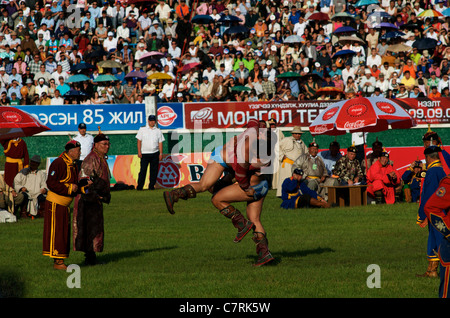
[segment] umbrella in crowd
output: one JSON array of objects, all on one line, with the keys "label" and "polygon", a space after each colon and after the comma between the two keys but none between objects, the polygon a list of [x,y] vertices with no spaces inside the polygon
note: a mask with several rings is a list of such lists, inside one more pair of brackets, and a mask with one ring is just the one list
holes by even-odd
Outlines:
[{"label": "umbrella in crowd", "polygon": [[442,14],[443,16],[448,17],[450,16],[450,8],[448,8],[444,10],[443,9]]},{"label": "umbrella in crowd", "polygon": [[406,129],[416,126],[416,122],[406,110],[392,100],[381,97],[360,97],[352,99],[340,101],[329,106],[314,119],[309,128],[311,134],[316,135],[324,134],[329,135],[342,135],[347,133],[360,132],[377,132],[389,129],[389,125],[393,129]]},{"label": "umbrella in crowd", "polygon": [[30,114],[22,110],[13,107],[7,106],[0,106],[0,139],[8,139],[31,136],[36,134],[42,132],[50,130],[47,126],[43,125],[39,120]]},{"label": "umbrella in crowd", "polygon": [[106,60],[98,63],[97,65],[102,68],[123,68],[123,65],[120,63],[113,60]]},{"label": "umbrella in crowd", "polygon": [[73,73],[78,73],[82,71],[91,71],[95,69],[96,67],[90,63],[82,62],[80,63],[75,64],[70,67],[70,72]]},{"label": "umbrella in crowd", "polygon": [[83,74],[75,74],[77,75],[73,75],[66,79],[65,83],[74,83],[86,81],[89,81],[90,79],[89,77]]},{"label": "umbrella in crowd", "polygon": [[63,97],[71,99],[82,99],[88,96],[85,92],[78,90],[74,89],[70,89],[70,90],[66,92],[63,96]]},{"label": "umbrella in crowd", "polygon": [[352,55],[356,54],[356,52],[352,50],[341,50],[337,52],[333,55],[333,59],[335,57],[348,55]]},{"label": "umbrella in crowd", "polygon": [[280,74],[275,77],[279,78],[299,78],[302,76],[299,73],[290,71],[291,72],[285,72]]},{"label": "umbrella in crowd", "polygon": [[236,26],[232,26],[225,30],[224,33],[225,34],[229,34],[229,35],[233,34],[237,34],[248,33],[249,31],[250,30],[246,27],[242,25],[238,25]]},{"label": "umbrella in crowd", "polygon": [[120,79],[118,79],[113,75],[106,74],[102,74],[98,76],[92,81],[95,83],[109,82],[113,81],[117,81]]},{"label": "umbrella in crowd", "polygon": [[344,27],[340,27],[336,29],[333,33],[336,34],[351,33],[355,33],[358,31],[352,27],[346,26],[342,26]]},{"label": "umbrella in crowd", "polygon": [[319,88],[316,92],[317,95],[321,95],[323,94],[331,96],[335,96],[339,94],[343,94],[345,93],[344,91],[340,89],[335,87],[329,86],[330,87],[325,87]]},{"label": "umbrella in crowd", "polygon": [[399,44],[395,44],[388,46],[387,50],[391,52],[397,53],[402,52],[407,52],[413,49],[411,47],[406,45],[402,43],[397,43]]},{"label": "umbrella in crowd", "polygon": [[153,59],[162,58],[166,55],[164,53],[156,51],[151,51],[143,54],[139,59],[141,62],[146,59]]},{"label": "umbrella in crowd", "polygon": [[131,79],[133,78],[140,79],[145,79],[149,76],[143,71],[132,71],[125,75],[126,80],[127,79]]},{"label": "umbrella in crowd", "polygon": [[395,30],[399,28],[395,25],[391,23],[387,22],[382,22],[373,25],[373,28],[378,29],[393,29]]},{"label": "umbrella in crowd", "polygon": [[419,50],[432,49],[436,48],[437,44],[438,41],[434,39],[430,38],[420,38],[422,39],[417,39],[412,45],[413,48],[417,48]]},{"label": "umbrella in crowd", "polygon": [[154,79],[159,80],[161,79],[164,80],[168,79],[172,79],[172,76],[166,73],[158,72],[152,74],[147,78],[152,80]]},{"label": "umbrella in crowd", "polygon": [[353,16],[346,12],[340,12],[336,14],[334,14],[331,18],[331,20],[342,19],[348,19],[346,18],[354,19],[354,16]]},{"label": "umbrella in crowd", "polygon": [[363,45],[365,44],[365,41],[360,38],[356,36],[340,36],[337,42],[343,43],[346,42],[354,43],[357,42]]},{"label": "umbrella in crowd", "polygon": [[202,64],[197,62],[192,62],[194,63],[190,63],[183,66],[181,70],[182,73],[186,73],[190,71],[192,69],[194,69],[202,66]]},{"label": "umbrella in crowd", "polygon": [[242,21],[239,17],[231,15],[222,15],[218,22],[223,23],[229,23],[238,22],[242,22]]},{"label": "umbrella in crowd", "polygon": [[379,4],[379,1],[377,0],[360,0],[353,6],[357,7],[370,6],[368,5],[375,4]]},{"label": "umbrella in crowd", "polygon": [[326,21],[330,20],[330,19],[329,15],[322,12],[316,12],[309,16],[308,20],[321,21]]},{"label": "umbrella in crowd", "polygon": [[401,37],[405,35],[406,34],[402,32],[397,30],[393,30],[395,31],[390,31],[380,36],[380,39],[388,39],[397,38]]},{"label": "umbrella in crowd", "polygon": [[300,37],[302,36],[294,35],[288,35],[283,41],[283,43],[287,43],[291,44],[300,43],[304,42],[304,38]]},{"label": "umbrella in crowd", "polygon": [[368,16],[369,19],[384,19],[382,18],[390,19],[391,17],[391,15],[385,11],[375,11],[371,13]]},{"label": "umbrella in crowd", "polygon": [[208,24],[215,21],[214,20],[210,15],[195,15],[191,20],[192,23],[201,24]]},{"label": "umbrella in crowd", "polygon": [[251,88],[245,86],[237,85],[239,86],[235,86],[231,87],[231,91],[239,92],[246,91],[251,91]]},{"label": "umbrella in crowd", "polygon": [[433,17],[441,17],[444,15],[440,12],[432,9],[428,9],[421,12],[421,13],[417,15],[418,18]]}]

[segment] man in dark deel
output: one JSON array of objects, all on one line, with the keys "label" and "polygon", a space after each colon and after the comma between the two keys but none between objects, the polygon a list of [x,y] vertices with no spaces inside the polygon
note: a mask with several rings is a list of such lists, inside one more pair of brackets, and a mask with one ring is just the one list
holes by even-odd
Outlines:
[{"label": "man in dark deel", "polygon": [[329,208],[330,204],[318,196],[317,192],[310,189],[303,181],[303,170],[298,168],[293,170],[292,177],[285,179],[282,185],[282,200],[281,207],[285,209],[290,209],[314,207],[320,207]]},{"label": "man in dark deel", "polygon": [[48,191],[45,206],[43,240],[43,255],[54,259],[53,269],[65,270],[68,268],[64,263],[64,259],[68,258],[70,250],[70,206],[74,197],[78,194],[79,190],[78,183],[78,169],[75,162],[78,160],[81,153],[81,146],[79,142],[72,140],[65,145],[65,151],[51,163],[48,174],[47,183]]},{"label": "man in dark deel", "polygon": [[89,184],[87,191],[82,191],[80,195],[75,198],[73,216],[73,238],[74,250],[85,252],[85,265],[93,265],[97,264],[96,252],[103,252],[104,240],[104,230],[103,203],[109,204],[110,200],[110,180],[111,176],[106,158],[110,145],[109,137],[103,133],[99,133],[94,139],[94,148],[86,157],[81,165],[80,180],[80,184]]}]

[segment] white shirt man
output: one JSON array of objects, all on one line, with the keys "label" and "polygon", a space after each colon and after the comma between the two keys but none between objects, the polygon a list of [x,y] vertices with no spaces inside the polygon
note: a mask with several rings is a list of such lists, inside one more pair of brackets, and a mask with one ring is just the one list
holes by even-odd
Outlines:
[{"label": "white shirt man", "polygon": [[150,176],[149,189],[153,190],[156,183],[158,171],[158,166],[159,162],[162,158],[163,147],[163,143],[165,139],[161,131],[156,126],[156,116],[150,115],[148,118],[148,125],[139,129],[136,136],[137,142],[138,156],[141,160],[140,170],[136,190],[142,190],[144,185],[147,172],[148,165],[150,165]]},{"label": "white shirt man", "polygon": [[114,36],[113,32],[108,32],[108,36],[103,42],[103,44],[105,51],[110,52],[113,50],[117,50],[117,38],[112,37]]},{"label": "white shirt man", "polygon": [[78,130],[79,132],[73,139],[77,141],[81,144],[81,150],[80,161],[84,160],[84,159],[91,151],[93,147],[94,143],[94,137],[86,132],[87,127],[84,123],[80,123],[78,126]]}]

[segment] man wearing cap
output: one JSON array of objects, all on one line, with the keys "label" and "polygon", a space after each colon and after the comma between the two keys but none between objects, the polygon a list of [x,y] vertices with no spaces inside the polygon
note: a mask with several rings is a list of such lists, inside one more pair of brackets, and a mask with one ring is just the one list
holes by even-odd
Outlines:
[{"label": "man wearing cap", "polygon": [[[326,198],[326,191],[325,187],[327,179],[329,176],[327,170],[323,161],[318,155],[319,145],[313,140],[308,147],[308,152],[302,155],[297,158],[292,166],[292,170],[299,168],[303,170],[305,178],[305,182],[308,187],[312,190],[316,191],[321,197]],[[330,185],[334,185],[336,180],[334,178],[330,178]]]},{"label": "man wearing cap", "polygon": [[428,226],[427,255],[428,263],[428,267],[425,273],[417,276],[426,277],[438,277],[437,270],[439,263],[439,259],[436,255],[436,250],[437,252],[443,236],[430,224],[428,224],[428,220],[425,211],[425,206],[432,195],[438,189],[440,181],[446,176],[446,174],[443,168],[440,158],[441,148],[438,146],[432,145],[424,149],[425,161],[425,166],[426,174],[422,186],[422,191],[420,197],[420,204],[416,222],[420,227],[424,227]]},{"label": "man wearing cap", "polygon": [[47,176],[45,171],[38,169],[41,162],[41,157],[38,155],[34,155],[30,160],[30,166],[21,170],[14,179],[14,188],[17,193],[22,193],[28,201],[26,213],[32,216],[32,218],[37,217],[41,207],[43,208],[47,192],[47,187],[46,182]]},{"label": "man wearing cap", "polygon": [[79,160],[77,160],[77,165],[80,170],[82,162],[85,159],[88,154],[92,151],[94,144],[94,138],[91,134],[87,133],[87,127],[85,123],[80,123],[78,126],[78,133],[73,139],[79,142],[81,146],[81,152]]},{"label": "man wearing cap", "polygon": [[301,208],[318,207],[329,208],[330,204],[320,197],[317,192],[312,190],[308,187],[304,181],[303,177],[304,173],[301,168],[294,169],[290,178],[286,178],[283,182],[282,187],[282,200],[281,207],[285,209],[294,209]]},{"label": "man wearing cap", "polygon": [[159,162],[162,158],[164,137],[160,129],[156,127],[156,116],[151,114],[148,118],[148,125],[140,128],[136,136],[137,142],[138,157],[140,158],[140,169],[137,186],[136,190],[142,190],[145,182],[148,167],[150,164],[149,190],[153,190],[156,183]]},{"label": "man wearing cap", "polygon": [[359,162],[356,158],[357,148],[353,145],[349,147],[348,146],[346,155],[340,158],[336,163],[332,172],[333,176],[336,176],[340,185],[353,185],[362,181],[364,177],[362,169]]},{"label": "man wearing cap", "polygon": [[65,146],[65,151],[57,158],[52,162],[48,170],[47,185],[48,190],[44,210],[43,253],[44,256],[48,256],[54,260],[53,269],[66,270],[67,266],[64,263],[64,259],[69,258],[70,248],[70,206],[74,198],[80,190],[78,184],[78,169],[75,163],[79,158],[81,152],[80,143],[74,140],[70,140]]},{"label": "man wearing cap", "polygon": [[94,138],[94,146],[92,150],[82,162],[80,174],[80,184],[87,184],[89,188],[85,191],[81,191],[75,200],[73,214],[73,247],[75,251],[81,251],[85,253],[85,265],[93,265],[97,264],[96,253],[103,251],[104,241],[104,232],[103,203],[109,204],[110,200],[110,184],[111,174],[106,160],[110,145],[109,137],[101,132]]},{"label": "man wearing cap", "polygon": [[291,136],[279,140],[279,159],[280,165],[278,171],[279,173],[277,185],[277,196],[281,198],[282,190],[282,184],[286,178],[292,177],[292,166],[297,158],[304,154],[308,151],[307,147],[301,138],[303,133],[300,127],[296,125],[291,132]]},{"label": "man wearing cap", "polygon": [[368,186],[367,191],[370,196],[375,199],[377,203],[381,203],[383,198],[384,198],[386,204],[394,204],[396,200],[395,196],[396,194],[396,189],[401,183],[401,177],[397,170],[393,168],[389,161],[389,153],[385,150],[383,150],[380,157],[378,159],[367,171],[367,182]]}]

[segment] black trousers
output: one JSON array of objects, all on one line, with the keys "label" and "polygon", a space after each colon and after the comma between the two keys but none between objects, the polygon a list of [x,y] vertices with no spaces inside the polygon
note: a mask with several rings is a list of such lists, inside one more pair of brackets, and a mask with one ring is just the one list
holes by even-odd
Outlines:
[{"label": "black trousers", "polygon": [[149,189],[153,189],[156,183],[158,171],[159,162],[159,158],[160,152],[158,152],[151,154],[143,154],[140,163],[140,170],[138,178],[137,190],[142,190],[145,182],[148,167],[150,164]]}]

